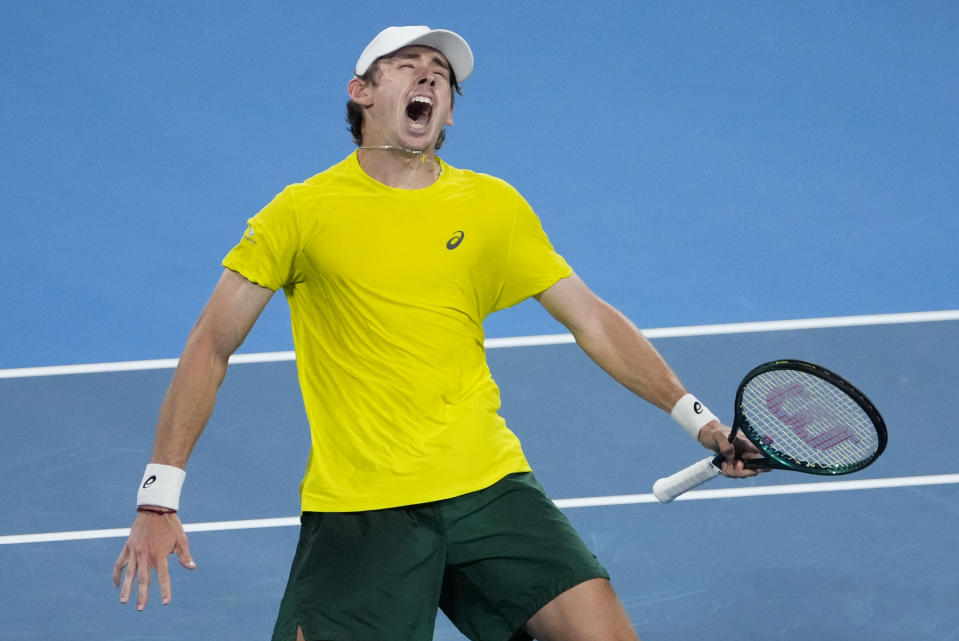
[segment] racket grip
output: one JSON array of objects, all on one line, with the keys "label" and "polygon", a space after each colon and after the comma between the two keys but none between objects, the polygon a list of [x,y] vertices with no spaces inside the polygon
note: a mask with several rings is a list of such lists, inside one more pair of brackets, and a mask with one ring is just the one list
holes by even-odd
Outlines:
[{"label": "racket grip", "polygon": [[715,456],[703,459],[667,477],[658,479],[653,486],[653,495],[662,503],[668,503],[684,493],[718,476],[721,472],[717,464],[724,460],[720,457]]}]

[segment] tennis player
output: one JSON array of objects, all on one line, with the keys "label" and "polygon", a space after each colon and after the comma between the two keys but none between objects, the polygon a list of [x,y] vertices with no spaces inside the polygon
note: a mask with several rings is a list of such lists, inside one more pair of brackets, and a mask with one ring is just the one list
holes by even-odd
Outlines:
[{"label": "tennis player", "polygon": [[483,321],[487,315],[533,296],[572,333],[583,350],[621,384],[672,415],[701,444],[728,457],[726,476],[750,476],[740,457],[756,451],[743,437],[730,445],[728,431],[692,396],[637,328],[586,286],[550,243],[536,215],[516,190],[502,180],[450,166],[435,154],[453,120],[454,95],[473,70],[473,54],[464,39],[451,31],[409,26],[384,29],[361,53],[348,86],[348,114],[358,149],[341,162],[302,183],[288,186],[250,220],[240,242],[224,257],[224,272],[190,336],[160,412],[152,457],[140,485],[137,517],[113,571],[121,602],[128,601],[136,580],[138,610],[147,604],[151,567],[157,570],[163,604],[172,599],[167,556],[176,553],[183,567],[196,567],[176,511],[188,458],[210,415],[228,362],[275,291],[283,289],[290,306],[300,383],[313,443],[301,491],[301,535],[272,638],[280,640],[422,640],[432,638],[438,606],[466,636],[477,641],[637,639],[605,570],[537,483],[518,441],[498,413],[501,398],[485,361]]}]

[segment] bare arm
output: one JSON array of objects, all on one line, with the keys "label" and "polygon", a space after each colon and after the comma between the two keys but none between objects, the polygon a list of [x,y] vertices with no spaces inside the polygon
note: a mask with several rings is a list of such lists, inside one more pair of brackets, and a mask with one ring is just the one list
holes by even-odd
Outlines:
[{"label": "bare arm", "polygon": [[[570,330],[579,346],[599,365],[615,379],[640,397],[662,409],[669,412],[686,391],[680,380],[654,347],[634,324],[620,312],[592,292],[576,274],[561,280],[536,297],[550,314]],[[723,464],[724,475],[737,477],[754,475],[756,471],[743,468],[742,454],[751,456],[758,453],[755,447],[740,434],[733,445],[728,442],[729,428],[713,420],[701,429],[698,440],[704,446],[722,454],[729,460]]]},{"label": "bare arm", "polygon": [[[191,452],[211,415],[219,387],[225,375],[229,357],[241,344],[272,295],[272,291],[252,283],[235,272],[225,270],[189,337],[160,411],[151,462],[185,468]],[[142,511],[133,523],[130,535],[114,566],[113,576],[116,587],[121,587],[120,600],[123,604],[128,600],[135,577],[138,585],[137,609],[142,610],[146,605],[149,589],[150,567],[156,568],[163,604],[169,603],[171,596],[168,555],[176,552],[182,566],[191,569],[195,568],[183,528],[176,513],[159,514]]]},{"label": "bare arm", "polygon": [[235,272],[226,269],[189,336],[172,381],[160,410],[151,462],[171,465],[185,469],[189,457],[212,412],[218,390],[225,376],[229,358],[241,344],[272,295],[273,291],[252,283]]},{"label": "bare arm", "polygon": [[619,311],[592,292],[576,274],[561,280],[538,296],[537,299],[551,315],[570,330],[579,346],[599,365],[616,380],[642,398],[668,412],[686,391],[681,382],[658,352],[634,324]]}]

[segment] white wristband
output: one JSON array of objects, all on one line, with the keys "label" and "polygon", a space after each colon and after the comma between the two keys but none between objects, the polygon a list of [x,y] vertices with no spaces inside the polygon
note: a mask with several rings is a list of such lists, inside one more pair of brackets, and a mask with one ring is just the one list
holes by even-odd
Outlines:
[{"label": "white wristband", "polygon": [[137,506],[145,505],[163,507],[178,511],[180,493],[186,475],[185,471],[174,466],[150,463],[146,467],[144,475],[141,481],[137,497]]},{"label": "white wristband", "polygon": [[718,418],[695,397],[688,393],[682,396],[671,411],[671,418],[681,426],[694,439],[698,441],[699,432],[703,426]]}]

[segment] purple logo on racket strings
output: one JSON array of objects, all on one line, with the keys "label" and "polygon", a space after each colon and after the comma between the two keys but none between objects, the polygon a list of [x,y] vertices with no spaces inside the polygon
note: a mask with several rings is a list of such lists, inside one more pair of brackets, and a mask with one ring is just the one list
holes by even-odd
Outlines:
[{"label": "purple logo on racket strings", "polygon": [[[848,441],[860,445],[860,440],[850,427],[840,422],[838,418],[826,408],[811,402],[811,395],[801,383],[795,383],[774,388],[766,394],[766,406],[769,411],[792,430],[801,440],[814,449],[826,450]],[[808,427],[821,421],[833,424],[829,429],[816,433],[811,433]]]}]

